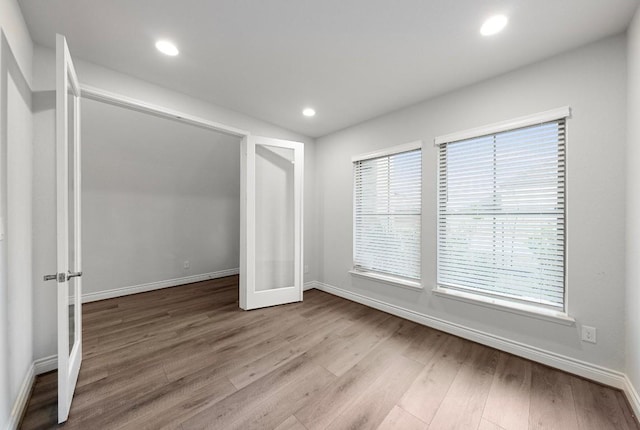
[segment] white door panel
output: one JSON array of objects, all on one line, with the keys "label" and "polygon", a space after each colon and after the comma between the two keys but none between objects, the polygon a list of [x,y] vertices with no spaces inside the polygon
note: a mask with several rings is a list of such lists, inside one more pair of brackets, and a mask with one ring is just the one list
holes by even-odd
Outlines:
[{"label": "white door panel", "polygon": [[57,272],[56,279],[58,291],[57,307],[58,325],[58,423],[67,421],[82,359],[81,280],[82,269],[81,254],[81,213],[80,124],[80,89],[65,38],[57,34],[56,47],[57,64],[56,75],[56,178],[57,200],[56,214],[57,224]]},{"label": "white door panel", "polygon": [[302,239],[302,199],[304,156],[302,143],[252,136],[247,136],[242,143],[242,184],[241,211],[243,215],[241,231],[241,271],[240,306],[244,309],[251,309],[293,302],[302,300],[303,270]]}]

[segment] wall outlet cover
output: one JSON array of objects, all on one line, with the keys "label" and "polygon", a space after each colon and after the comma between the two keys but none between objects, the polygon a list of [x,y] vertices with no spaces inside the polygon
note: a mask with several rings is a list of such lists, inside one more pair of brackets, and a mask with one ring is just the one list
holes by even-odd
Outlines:
[{"label": "wall outlet cover", "polygon": [[593,343],[595,344],[597,341],[596,334],[597,336],[596,328],[594,327],[586,326],[582,326],[582,335],[581,337],[583,341]]}]

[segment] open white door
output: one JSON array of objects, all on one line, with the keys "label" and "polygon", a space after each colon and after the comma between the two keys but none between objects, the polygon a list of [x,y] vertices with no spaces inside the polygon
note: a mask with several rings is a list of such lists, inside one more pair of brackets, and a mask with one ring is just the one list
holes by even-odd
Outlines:
[{"label": "open white door", "polygon": [[303,275],[303,236],[302,232],[304,147],[302,143],[248,135],[242,140],[241,157],[241,247],[240,270],[240,307],[246,310],[302,301]]},{"label": "open white door", "polygon": [[57,35],[56,46],[57,65],[56,74],[56,150],[57,226],[57,272],[56,276],[58,293],[57,302],[58,332],[58,422],[61,423],[67,420],[82,360],[81,263],[81,227],[80,200],[81,196],[80,141],[80,88],[64,36]]}]

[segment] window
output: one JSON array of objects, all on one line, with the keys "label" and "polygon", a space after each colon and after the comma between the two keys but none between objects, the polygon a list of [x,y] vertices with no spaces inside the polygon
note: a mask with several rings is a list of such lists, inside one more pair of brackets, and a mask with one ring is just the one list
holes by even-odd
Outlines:
[{"label": "window", "polygon": [[568,114],[568,107],[495,126],[496,132],[482,133],[488,130],[483,128],[475,135],[471,131],[436,139],[439,149],[438,220],[438,251],[437,280],[439,288],[452,289],[505,300],[509,303],[518,302],[538,307],[564,311],[565,297],[565,119]]},{"label": "window", "polygon": [[367,273],[392,278],[402,284],[419,287],[421,272],[421,175],[422,165],[421,142],[417,142],[392,148],[381,152],[354,157],[354,273]]}]

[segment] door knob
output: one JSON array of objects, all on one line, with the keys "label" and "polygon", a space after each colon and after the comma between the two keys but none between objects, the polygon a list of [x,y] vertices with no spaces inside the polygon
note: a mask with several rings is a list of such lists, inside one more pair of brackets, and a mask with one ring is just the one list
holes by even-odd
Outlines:
[{"label": "door knob", "polygon": [[83,273],[84,272],[80,271],[78,272],[68,272],[67,276],[67,280],[68,280],[75,277],[81,277]]},{"label": "door knob", "polygon": [[44,275],[43,279],[44,281],[57,280],[57,282],[63,282],[67,279],[66,278],[64,273],[57,273],[59,274],[45,275]]}]

